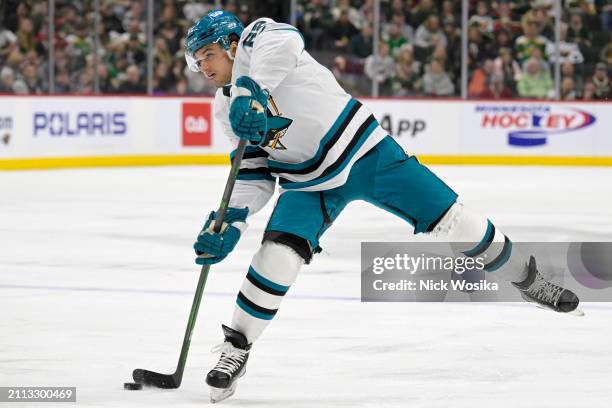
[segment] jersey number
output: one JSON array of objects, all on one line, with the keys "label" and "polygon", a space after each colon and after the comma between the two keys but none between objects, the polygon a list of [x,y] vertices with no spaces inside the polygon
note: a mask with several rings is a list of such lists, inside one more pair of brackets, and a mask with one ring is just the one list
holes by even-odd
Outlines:
[{"label": "jersey number", "polygon": [[248,34],[243,43],[245,47],[252,47],[255,37],[265,29],[266,23],[262,21],[258,21],[253,27],[250,33]]}]

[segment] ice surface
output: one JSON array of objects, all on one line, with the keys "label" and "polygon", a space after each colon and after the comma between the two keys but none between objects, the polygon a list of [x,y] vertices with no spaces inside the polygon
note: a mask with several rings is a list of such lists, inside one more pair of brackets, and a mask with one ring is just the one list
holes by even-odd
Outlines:
[{"label": "ice surface", "polygon": [[[170,373],[175,367],[200,267],[193,264],[192,243],[209,210],[217,207],[227,173],[228,167],[163,167],[153,168],[0,172],[0,386],[77,386],[77,406],[138,407],[163,406],[183,407],[209,404],[203,375],[218,359],[208,351],[221,340],[220,324],[230,320],[235,296],[266,223],[271,205],[251,219],[249,230],[230,257],[211,271],[196,327],[183,384],[178,390],[123,391],[122,382],[131,381],[131,370],[138,367]],[[321,241],[325,251],[301,272],[272,324],[254,347],[247,372],[234,396],[221,404],[229,406],[288,407],[609,407],[612,403],[610,383],[612,376],[612,304],[585,304],[586,317],[562,316],[524,304],[402,304],[360,303],[359,253],[361,240],[412,240],[411,228],[396,218],[364,203],[350,205]],[[612,168],[466,167],[434,167],[435,171],[461,194],[463,201],[490,217],[511,239],[541,241],[612,240]]]}]

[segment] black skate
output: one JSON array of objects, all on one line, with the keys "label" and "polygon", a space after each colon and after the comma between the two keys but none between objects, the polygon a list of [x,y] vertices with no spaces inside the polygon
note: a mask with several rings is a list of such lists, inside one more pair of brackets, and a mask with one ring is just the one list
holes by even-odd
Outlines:
[{"label": "black skate", "polygon": [[569,313],[577,315],[585,314],[578,308],[579,300],[577,296],[571,291],[547,281],[538,271],[536,265],[535,259],[532,255],[527,266],[528,276],[523,282],[513,282],[512,284],[520,290],[522,296],[526,301],[535,303],[540,307],[550,309],[557,312],[564,313]]},{"label": "black skate", "polygon": [[211,350],[214,352],[221,352],[221,356],[218,363],[207,375],[206,382],[211,388],[210,399],[212,403],[221,401],[233,395],[237,387],[237,380],[245,374],[248,357],[251,346],[243,334],[229,327],[222,325],[223,332],[225,337],[225,342],[216,346]]}]

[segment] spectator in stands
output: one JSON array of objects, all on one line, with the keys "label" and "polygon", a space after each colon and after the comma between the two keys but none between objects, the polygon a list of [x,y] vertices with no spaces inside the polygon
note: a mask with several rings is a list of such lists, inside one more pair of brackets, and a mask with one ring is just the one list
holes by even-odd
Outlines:
[{"label": "spectator in stands", "polygon": [[0,64],[4,64],[10,53],[14,52],[17,48],[17,38],[13,32],[9,30],[4,28],[0,28]]},{"label": "spectator in stands", "polygon": [[449,96],[453,95],[455,87],[448,74],[444,70],[442,65],[437,60],[433,60],[426,69],[426,72],[423,78],[423,90],[426,95],[437,96]]},{"label": "spectator in stands", "polygon": [[80,21],[76,26],[74,32],[66,35],[65,39],[67,43],[66,52],[70,59],[72,59],[76,65],[81,66],[85,63],[85,58],[92,50],[93,45],[90,36],[91,26],[85,21]]},{"label": "spectator in stands", "polygon": [[212,11],[212,6],[208,4],[201,2],[186,2],[184,5],[182,10],[186,20],[190,23],[194,23],[207,13],[207,12]]},{"label": "spectator in stands", "polygon": [[416,2],[416,6],[412,10],[411,26],[415,27],[420,27],[430,16],[438,14],[434,4],[433,0],[421,0]]},{"label": "spectator in stands", "polygon": [[[512,56],[514,51],[524,61],[531,58],[540,59],[540,72],[550,70],[548,61],[555,61],[554,47],[541,48],[542,38],[552,39],[552,8],[556,0],[470,0],[472,28],[468,28],[469,46],[469,73],[479,69],[486,59],[494,59],[494,74],[501,75],[507,88],[514,89],[521,76],[521,70]],[[390,0],[382,3],[382,39],[389,42],[397,57],[392,83],[394,94],[414,94],[420,92],[411,81],[423,83],[423,77],[404,75],[402,51],[404,39],[413,46],[412,62],[424,64],[437,60],[453,83],[455,89],[459,89],[461,52],[460,19],[460,2],[449,0]],[[373,0],[298,0],[298,24],[306,39],[307,47],[319,60],[332,62],[337,54],[328,53],[329,48],[341,53],[349,52],[350,56],[345,58],[345,76],[357,93],[368,92],[367,77],[363,74],[364,60],[372,54],[372,29],[362,27],[373,23]],[[598,79],[598,87],[583,72],[590,75],[596,63],[602,61],[612,67],[612,44],[610,40],[612,0],[572,0],[563,2],[564,10],[560,49],[563,79],[567,88],[573,82],[576,95],[587,99],[601,97],[604,79]],[[0,70],[10,66],[12,74],[5,70],[5,77],[18,91],[40,92],[48,89],[47,38],[47,0],[11,0],[8,7],[4,4],[0,36]],[[126,82],[128,66],[135,65],[144,73],[146,58],[146,9],[144,0],[101,0],[99,33],[101,63],[98,68],[101,92],[112,92]],[[190,77],[186,71],[181,49],[187,22],[196,19],[214,7],[212,1],[196,3],[180,0],[156,0],[155,17],[154,75],[156,92],[177,92],[183,94],[212,94],[214,90]],[[93,43],[93,2],[80,0],[56,0],[55,85],[58,92],[92,92],[95,66],[90,63]],[[268,4],[274,0],[228,0],[222,3],[247,23],[264,14],[279,18]],[[349,14],[349,22],[361,32],[350,37],[340,32],[338,48],[334,48],[331,39],[338,29],[333,17],[339,18],[343,11]],[[436,20],[437,29],[447,40],[436,46],[428,27]],[[568,89],[562,97],[572,98]],[[578,65],[569,68],[568,61]],[[526,26],[524,35],[521,22]]]},{"label": "spectator in stands", "polygon": [[323,4],[323,0],[312,0],[306,2],[304,9],[304,28],[308,46],[314,49],[322,49],[325,32],[333,23],[333,18],[329,9]]},{"label": "spectator in stands", "polygon": [[478,69],[475,70],[469,83],[468,88],[468,93],[470,97],[480,97],[484,93],[487,88],[494,73],[494,68],[495,68],[493,60],[487,58]]},{"label": "spectator in stands", "polygon": [[453,72],[455,71],[455,65],[459,61],[452,61],[448,59],[447,53],[447,49],[442,46],[437,46],[432,53],[430,58],[430,62],[436,60],[441,64],[443,68],[449,75],[452,80],[453,76]]},{"label": "spectator in stands", "polygon": [[553,96],[553,82],[549,73],[545,71],[542,71],[540,62],[537,59],[531,58],[525,64],[526,69],[518,83],[517,87],[519,96],[526,98],[536,98],[541,99],[548,98]]},{"label": "spectator in stands", "polygon": [[46,87],[42,79],[38,75],[36,70],[36,66],[31,64],[27,64],[22,68],[23,76],[23,80],[28,88],[28,92],[32,94],[42,94],[46,92]]},{"label": "spectator in stands", "polygon": [[521,64],[523,63],[532,57],[535,49],[540,50],[541,54],[545,56],[546,49],[548,45],[548,40],[539,34],[539,28],[537,22],[534,20],[529,20],[526,24],[525,34],[517,38],[515,42],[515,47],[518,59]]},{"label": "spectator in stands", "polygon": [[251,14],[249,8],[250,7],[246,4],[241,4],[239,9],[237,13],[236,14],[237,16],[245,27],[249,25],[252,20]]},{"label": "spectator in stands", "polygon": [[535,22],[537,29],[538,33],[546,38],[551,42],[554,38],[554,31],[551,24],[548,16],[547,11],[548,6],[546,4],[535,2],[531,10],[524,14],[522,18],[524,31],[527,31],[528,29],[527,25],[531,22]]},{"label": "spectator in stands", "polygon": [[[578,13],[582,16],[582,22],[584,26],[588,28],[589,31],[595,32],[601,30],[600,23],[601,23],[600,19],[597,15],[596,7],[593,0],[581,0],[578,5],[579,7]],[[602,0],[597,0],[601,4]],[[608,2],[608,0],[603,0],[604,2]]]},{"label": "spectator in stands", "polygon": [[515,16],[511,7],[511,3],[508,1],[502,1],[497,3],[497,6],[495,10],[494,33],[502,29],[507,31],[514,36],[520,34],[522,31],[520,24],[515,20]]},{"label": "spectator in stands", "polygon": [[0,71],[0,93],[28,94],[28,89],[25,83],[21,80],[15,78],[14,72],[12,68],[5,66]]},{"label": "spectator in stands", "polygon": [[575,65],[568,61],[561,64],[561,76],[563,81],[566,78],[571,78],[573,86],[575,91],[578,96],[582,95],[584,86],[584,81],[582,76],[576,73],[574,66]]},{"label": "spectator in stands", "polygon": [[601,62],[596,65],[595,72],[590,81],[594,87],[593,94],[595,99],[602,100],[606,100],[611,98],[612,96],[611,82],[609,78],[608,72],[608,68],[606,64]]},{"label": "spectator in stands", "polygon": [[388,34],[391,30],[391,26],[396,24],[402,37],[406,39],[408,43],[414,42],[414,31],[410,25],[406,23],[406,14],[402,13],[396,13],[391,16],[391,22],[387,23],[383,25],[383,32]]},{"label": "spectator in stands", "polygon": [[[405,7],[404,2],[403,0],[391,0],[390,4],[387,10],[386,11],[386,21],[391,22],[393,21],[393,16],[398,15],[404,15],[405,18],[406,16],[406,11]],[[374,1],[370,1],[371,4]]]},{"label": "spectator in stands", "polygon": [[170,92],[176,81],[168,65],[164,62],[160,62],[156,64],[154,73],[153,84],[154,93],[159,94],[166,94]]},{"label": "spectator in stands", "polygon": [[339,19],[335,22],[330,31],[331,36],[334,41],[334,46],[336,50],[342,52],[347,51],[349,43],[349,39],[358,33],[357,28],[353,25],[349,19],[349,14],[347,10],[340,11]]},{"label": "spectator in stands", "polygon": [[374,54],[367,57],[365,61],[364,71],[368,78],[373,81],[378,82],[381,95],[388,95],[390,90],[390,81],[395,73],[395,60],[391,57],[388,44],[384,42],[380,42],[378,55]]},{"label": "spectator in stands", "polygon": [[454,2],[450,0],[444,0],[442,3],[442,10],[440,14],[440,21],[442,21],[443,25],[450,24],[454,26],[458,24],[460,20],[456,12]]},{"label": "spectator in stands", "polygon": [[451,63],[452,68],[453,75],[458,78],[460,74],[460,67],[462,48],[461,30],[457,27],[453,21],[447,19],[444,22],[443,27],[444,33],[447,39],[447,47],[446,47],[448,59]]},{"label": "spectator in stands", "polygon": [[561,96],[561,100],[577,100],[577,93],[575,87],[574,81],[573,81],[572,77],[564,77],[561,82],[561,87],[560,92]]},{"label": "spectator in stands", "polygon": [[593,83],[588,81],[585,85],[583,96],[583,100],[587,101],[591,101],[595,99],[595,94],[594,96],[595,91],[595,87]]},{"label": "spectator in stands", "polygon": [[[567,41],[567,35],[568,27],[566,23],[562,23],[560,29],[559,54],[560,56],[559,63],[569,62],[573,64],[580,64],[584,62],[584,58],[581,51],[576,43]],[[548,42],[546,52],[548,59],[551,63],[555,63],[556,59],[556,50],[557,48],[554,42]]]},{"label": "spectator in stands", "polygon": [[141,75],[138,66],[134,65],[130,65],[126,71],[125,79],[120,85],[118,89],[118,93],[137,94],[146,92],[146,88],[144,84],[141,80]]},{"label": "spectator in stands", "polygon": [[605,1],[601,8],[600,12],[602,29],[608,33],[612,32],[612,2],[608,1]]},{"label": "spectator in stands", "polygon": [[178,22],[177,9],[175,3],[174,5],[174,0],[165,0],[164,3],[161,14],[156,20],[158,24],[175,24]]},{"label": "spectator in stands", "polygon": [[169,51],[167,43],[164,38],[156,38],[155,42],[154,57],[156,61],[164,63],[168,66],[172,65],[175,58],[173,54]]},{"label": "spectator in stands", "polygon": [[504,78],[500,75],[494,74],[489,77],[487,82],[487,86],[483,92],[479,96],[479,98],[486,99],[509,99],[513,97],[513,93],[504,83]]},{"label": "spectator in stands", "polygon": [[70,92],[71,88],[70,78],[66,70],[61,70],[56,72],[55,79],[55,92],[59,94],[67,94]]},{"label": "spectator in stands", "polygon": [[389,49],[392,56],[396,56],[397,52],[398,52],[399,48],[408,43],[408,41],[402,34],[400,26],[395,23],[389,24],[389,31],[385,34],[387,34],[387,39],[386,41],[389,46]]},{"label": "spectator in stands", "polygon": [[511,35],[509,31],[505,29],[501,29],[496,32],[495,37],[494,44],[493,46],[495,50],[499,50],[502,48],[513,48],[513,40]]},{"label": "spectator in stands", "polygon": [[579,14],[572,14],[570,20],[570,25],[568,29],[567,36],[567,41],[576,43],[580,46],[586,48],[590,47],[591,43],[591,39],[592,35],[590,30],[585,27],[584,28],[582,16]]},{"label": "spectator in stands", "polygon": [[121,20],[115,11],[118,7],[114,3],[116,2],[106,1],[102,1],[100,8],[101,22],[109,33],[112,32],[119,33],[124,31]]},{"label": "spectator in stands", "polygon": [[607,66],[612,66],[612,41],[611,41],[604,47],[603,47],[599,54],[599,60],[607,63],[609,65]]},{"label": "spectator in stands", "polygon": [[77,78],[78,78],[76,83],[73,87],[71,91],[74,93],[80,94],[89,95],[94,93],[94,76],[93,71],[89,68],[87,68],[82,70],[76,74]]},{"label": "spectator in stands", "polygon": [[337,21],[340,20],[340,17],[343,12],[346,12],[348,19],[352,25],[358,29],[362,27],[362,19],[361,15],[357,9],[351,6],[350,0],[338,0],[336,7],[332,8],[331,12],[333,19]]},{"label": "spectator in stands", "polygon": [[472,15],[467,23],[471,26],[478,26],[478,27],[482,33],[493,33],[493,19],[489,13],[488,3],[484,1],[478,1],[476,8],[476,14]]},{"label": "spectator in stands", "polygon": [[[373,18],[374,0],[364,0],[363,3],[360,8],[359,11],[362,16],[363,20],[363,24],[368,24],[373,27]],[[402,3],[401,8],[403,11],[403,5]],[[392,3],[392,5],[394,4],[396,3]]]},{"label": "spectator in stands", "polygon": [[369,24],[365,24],[362,28],[360,33],[352,37],[349,44],[348,53],[361,59],[365,59],[366,58],[373,53],[373,32],[372,28]]},{"label": "spectator in stands", "polygon": [[434,47],[439,45],[445,47],[447,46],[447,39],[440,27],[440,22],[438,16],[431,14],[426,21],[417,28],[415,35],[414,42],[416,46],[427,49],[433,49]]},{"label": "spectator in stands", "polygon": [[481,61],[494,55],[494,45],[490,39],[482,34],[478,26],[474,25],[469,27],[468,32],[468,65],[469,69],[475,69]]},{"label": "spectator in stands", "polygon": [[[531,56],[530,59],[534,59],[538,61],[540,64],[541,70],[545,72],[551,73],[551,67],[549,63],[544,59],[544,55],[540,49],[538,48],[534,48]],[[522,70],[525,71],[526,69],[526,61],[522,66]]]},{"label": "spectator in stands", "polygon": [[348,91],[354,91],[354,87],[355,85],[353,75],[349,71],[347,58],[343,56],[336,56],[331,67],[331,71],[341,86]]},{"label": "spectator in stands", "polygon": [[179,32],[178,27],[174,24],[166,23],[161,26],[161,36],[165,41],[167,45],[169,53],[173,55],[180,51],[181,48],[182,36]]},{"label": "spectator in stands", "polygon": [[99,86],[99,92],[104,93],[111,93],[115,91],[115,90],[112,84],[112,78],[110,77],[109,70],[106,64],[100,62],[97,66]]},{"label": "spectator in stands", "polygon": [[144,64],[146,60],[146,45],[142,42],[137,34],[132,34],[129,39],[125,45],[125,56],[130,64]]},{"label": "spectator in stands", "polygon": [[186,82],[184,79],[180,79],[176,84],[172,93],[175,95],[184,96],[188,94],[188,87]]},{"label": "spectator in stands", "polygon": [[125,30],[129,31],[131,26],[137,23],[138,27],[138,31],[144,32],[145,28],[145,16],[143,4],[138,0],[130,2],[129,10],[124,13],[122,23]]},{"label": "spectator in stands", "polygon": [[393,96],[407,96],[416,95],[420,93],[422,86],[422,80],[420,74],[420,63],[414,60],[412,48],[410,45],[404,45],[399,51],[397,59],[397,66],[395,75],[392,80],[391,86]]},{"label": "spectator in stands", "polygon": [[31,50],[35,50],[36,45],[35,38],[33,30],[34,28],[32,22],[29,18],[21,18],[19,22],[19,28],[16,34],[18,44],[21,52],[24,53]]}]

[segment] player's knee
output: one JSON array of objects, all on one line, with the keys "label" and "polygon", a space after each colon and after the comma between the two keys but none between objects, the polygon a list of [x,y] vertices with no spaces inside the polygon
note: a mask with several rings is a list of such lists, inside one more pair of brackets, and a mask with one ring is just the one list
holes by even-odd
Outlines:
[{"label": "player's knee", "polygon": [[266,240],[254,256],[252,262],[252,267],[260,274],[277,284],[285,286],[290,286],[295,280],[302,264],[305,263],[303,259],[295,250],[284,244]]},{"label": "player's knee", "polygon": [[283,245],[291,249],[307,264],[312,260],[313,250],[308,240],[297,235],[285,232],[275,231],[265,231],[262,243],[271,242]]}]

